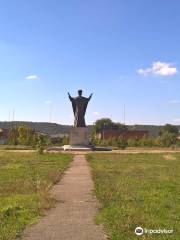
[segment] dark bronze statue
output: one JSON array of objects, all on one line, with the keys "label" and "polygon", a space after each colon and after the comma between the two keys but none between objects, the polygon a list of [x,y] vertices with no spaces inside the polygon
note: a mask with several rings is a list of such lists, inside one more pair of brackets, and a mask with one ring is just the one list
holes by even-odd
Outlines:
[{"label": "dark bronze statue", "polygon": [[74,114],[74,127],[86,127],[85,122],[85,115],[88,103],[90,100],[92,96],[92,94],[87,98],[82,96],[82,90],[78,90],[78,95],[80,96],[75,97],[71,97],[69,93],[68,94],[70,101],[72,102],[72,106]]}]

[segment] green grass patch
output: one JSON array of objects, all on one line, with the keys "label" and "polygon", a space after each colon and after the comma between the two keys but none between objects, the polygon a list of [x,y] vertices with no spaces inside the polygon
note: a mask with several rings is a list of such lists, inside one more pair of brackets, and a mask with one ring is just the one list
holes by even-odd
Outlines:
[{"label": "green grass patch", "polygon": [[18,145],[0,145],[0,150],[33,150],[36,149],[31,146],[19,145]]},{"label": "green grass patch", "polygon": [[0,151],[0,240],[10,240],[18,237],[26,225],[34,223],[42,213],[42,209],[47,209],[53,206],[55,202],[49,194],[49,190],[53,184],[57,183],[61,178],[62,174],[67,168],[72,158],[72,155],[66,154],[50,154],[50,153],[39,155],[36,153],[17,153],[2,151]]},{"label": "green grass patch", "polygon": [[[87,157],[92,168],[93,177],[95,185],[95,193],[101,205],[99,213],[96,219],[97,223],[103,223],[111,240],[154,239],[174,239],[178,240],[180,235],[180,197],[179,193],[180,173],[180,168],[179,163],[180,157],[180,153],[162,154],[156,154],[89,154]],[[148,229],[174,229],[174,234],[144,234],[141,236],[136,236],[134,232],[135,228],[139,226]]]}]

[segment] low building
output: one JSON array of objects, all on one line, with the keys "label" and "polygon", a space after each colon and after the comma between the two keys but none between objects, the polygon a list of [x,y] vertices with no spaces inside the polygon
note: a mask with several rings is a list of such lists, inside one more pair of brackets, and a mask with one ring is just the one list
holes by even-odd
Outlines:
[{"label": "low building", "polygon": [[131,139],[140,139],[144,137],[148,137],[148,131],[144,130],[125,130],[123,131],[119,129],[105,129],[100,131],[96,134],[96,138],[98,139],[102,139],[104,140],[112,138],[117,138],[122,137],[126,139],[126,140]]},{"label": "low building", "polygon": [[4,129],[0,128],[0,144],[3,145],[1,144],[6,144],[8,140],[8,129]]}]

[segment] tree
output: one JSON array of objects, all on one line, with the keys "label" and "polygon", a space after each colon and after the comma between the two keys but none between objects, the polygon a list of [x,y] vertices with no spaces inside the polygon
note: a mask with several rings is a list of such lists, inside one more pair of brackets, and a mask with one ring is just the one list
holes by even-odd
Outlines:
[{"label": "tree", "polygon": [[27,145],[27,128],[25,126],[21,126],[19,127],[18,128],[18,143],[21,145]]},{"label": "tree", "polygon": [[8,134],[8,144],[11,145],[17,145],[18,143],[18,132],[17,128],[10,128]]},{"label": "tree", "polygon": [[114,121],[113,125],[114,123],[114,128],[116,128],[120,130],[125,131],[127,130],[127,126],[124,124],[117,122],[116,124]]},{"label": "tree", "polygon": [[107,118],[104,118],[100,119],[96,121],[94,126],[95,132],[102,131],[100,130],[111,128],[113,127],[113,123],[111,119]]},{"label": "tree", "polygon": [[177,140],[176,134],[168,132],[164,132],[159,138],[160,145],[164,147],[169,147],[175,144],[176,144],[176,140]]},{"label": "tree", "polygon": [[169,124],[168,124],[164,125],[164,126],[160,128],[159,134],[160,136],[167,132],[167,133],[171,133],[177,136],[179,132],[179,130],[176,126]]},{"label": "tree", "polygon": [[37,151],[39,154],[43,154],[44,144],[44,139],[42,135],[38,135],[37,146],[36,144]]},{"label": "tree", "polygon": [[31,146],[35,148],[37,146],[38,140],[38,134],[36,133],[34,133],[32,137],[32,139]]},{"label": "tree", "polygon": [[32,130],[34,129],[28,128],[26,130],[26,139],[27,137],[26,141],[26,145],[30,145],[30,146],[34,145],[33,141],[34,139],[34,135],[36,135],[34,131]]},{"label": "tree", "polygon": [[179,130],[176,126],[169,124],[164,125],[166,126],[161,127],[159,133],[159,137],[157,141],[160,145],[166,147],[170,147],[172,145],[176,144],[178,133],[179,135]]},{"label": "tree", "polygon": [[127,129],[127,125],[126,127],[124,124],[113,122],[111,119],[107,118],[103,118],[98,120],[97,120],[94,125],[94,129],[93,129],[95,133],[102,130],[107,129],[118,129],[123,131]]}]

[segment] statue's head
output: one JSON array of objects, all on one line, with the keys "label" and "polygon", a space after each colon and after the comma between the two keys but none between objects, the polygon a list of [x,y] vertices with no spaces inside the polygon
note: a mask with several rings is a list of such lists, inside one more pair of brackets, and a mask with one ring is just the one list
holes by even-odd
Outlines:
[{"label": "statue's head", "polygon": [[81,96],[82,96],[82,90],[78,90],[78,95]]}]

